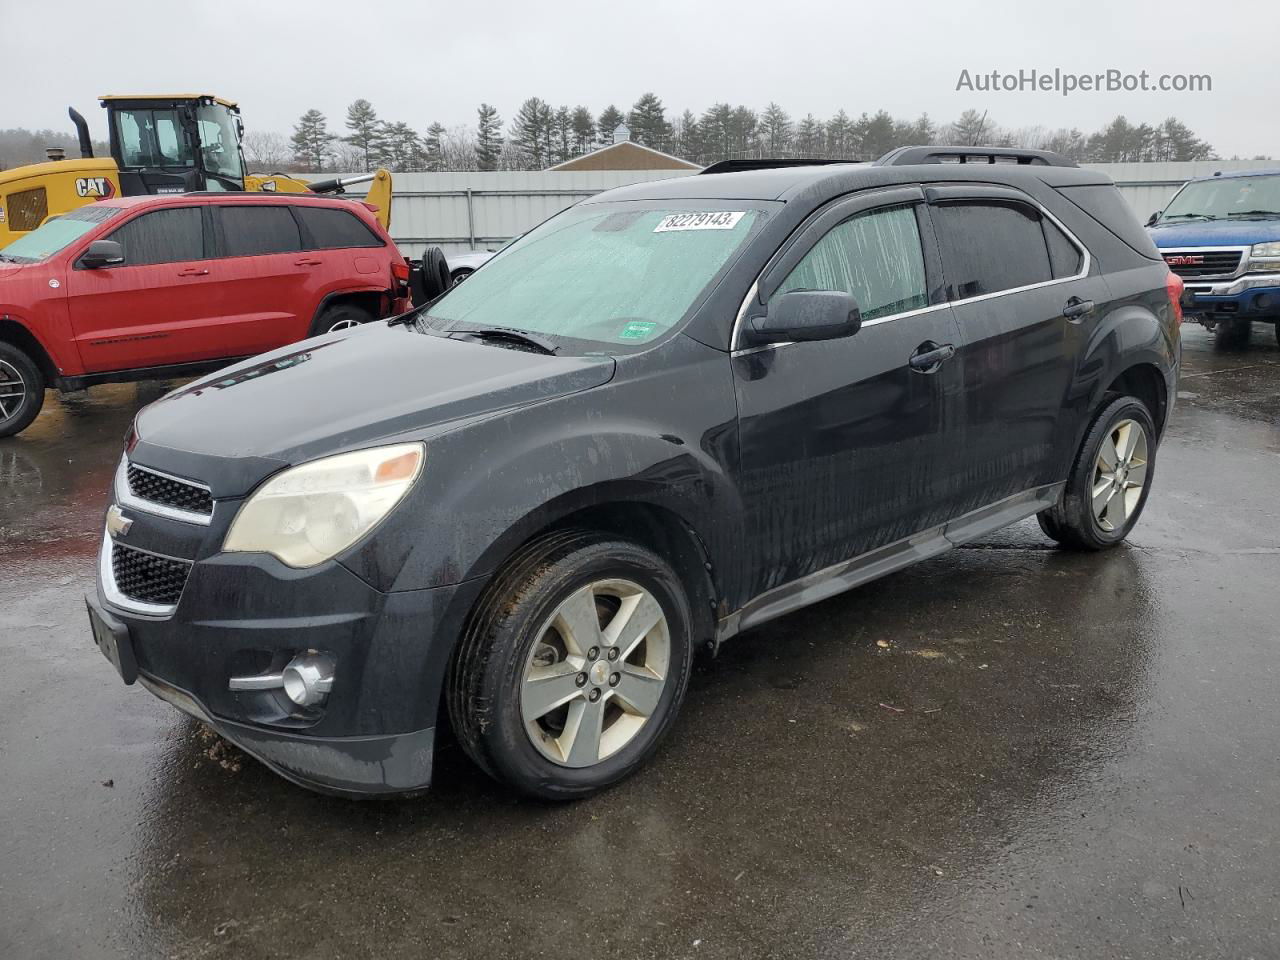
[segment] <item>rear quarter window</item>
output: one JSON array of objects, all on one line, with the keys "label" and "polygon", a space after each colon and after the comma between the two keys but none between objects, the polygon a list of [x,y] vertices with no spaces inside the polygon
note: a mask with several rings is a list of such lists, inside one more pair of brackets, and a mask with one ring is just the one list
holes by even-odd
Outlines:
[{"label": "rear quarter window", "polygon": [[1114,185],[1067,186],[1057,187],[1058,192],[1069,200],[1133,250],[1148,259],[1160,260],[1161,256],[1144,228]]},{"label": "rear quarter window", "polygon": [[338,209],[298,205],[294,209],[309,237],[308,246],[314,249],[331,249],[361,247],[377,247],[385,245],[381,239],[352,213]]},{"label": "rear quarter window", "polygon": [[218,207],[223,237],[223,256],[230,257],[296,252],[302,249],[301,238],[297,223],[287,206],[244,205]]}]

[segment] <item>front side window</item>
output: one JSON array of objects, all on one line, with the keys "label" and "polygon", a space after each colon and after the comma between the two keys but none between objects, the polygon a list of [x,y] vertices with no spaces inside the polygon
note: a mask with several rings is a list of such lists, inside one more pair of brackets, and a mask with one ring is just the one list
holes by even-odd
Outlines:
[{"label": "front side window", "polygon": [[124,266],[139,266],[199,260],[205,257],[201,211],[197,206],[164,209],[146,213],[124,224],[105,238],[119,242],[123,249],[125,260]]},{"label": "front side window", "polygon": [[181,126],[179,112],[175,109],[131,109],[117,111],[115,115],[123,165],[128,168],[193,167],[194,163],[190,150],[185,147],[186,138]]},{"label": "front side window", "polygon": [[302,248],[298,227],[288,207],[245,204],[219,207],[224,241],[224,256],[249,256],[297,252]]},{"label": "front side window", "polygon": [[644,346],[680,323],[765,217],[760,205],[744,202],[732,209],[681,209],[654,202],[583,204],[568,210],[515,241],[464,282],[454,287],[430,308],[424,324],[434,330],[458,331],[502,327],[551,338],[566,349],[592,349],[602,345],[611,352]]},{"label": "front side window", "polygon": [[122,209],[102,204],[90,204],[48,221],[27,235],[19,238],[0,250],[0,259],[12,262],[30,263],[44,260],[61,251],[98,225],[119,214]]},{"label": "front side window", "polygon": [[840,291],[851,294],[857,302],[864,321],[897,314],[929,306],[921,242],[914,208],[903,206],[860,214],[834,227],[801,260],[778,288],[778,294],[796,290],[821,290]]},{"label": "front side window", "polygon": [[1052,280],[1054,275],[1039,212],[1024,204],[973,201],[938,204],[933,209],[948,287],[953,301],[990,294]]}]

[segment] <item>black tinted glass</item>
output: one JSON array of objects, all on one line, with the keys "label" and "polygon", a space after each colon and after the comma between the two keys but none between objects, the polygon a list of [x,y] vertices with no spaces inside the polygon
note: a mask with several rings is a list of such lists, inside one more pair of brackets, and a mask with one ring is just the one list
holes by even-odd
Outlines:
[{"label": "black tinted glass", "polygon": [[1079,272],[1082,259],[1080,251],[1055,224],[1047,219],[1043,219],[1042,224],[1050,257],[1054,279],[1073,276]]},{"label": "black tinted glass", "polygon": [[136,266],[204,259],[204,241],[201,213],[198,207],[183,207],[155,211],[144,214],[123,225],[105,238],[119,242],[123,248],[126,266]]},{"label": "black tinted glass", "polygon": [[1033,209],[1017,204],[974,202],[939,204],[934,210],[947,280],[952,299],[962,299],[1052,280],[1052,271],[1039,215]]},{"label": "black tinted glass", "polygon": [[223,232],[225,256],[248,256],[299,251],[302,247],[297,225],[289,209],[285,207],[250,205],[219,207]]},{"label": "black tinted glass", "polygon": [[352,247],[373,247],[382,245],[382,241],[352,214],[342,210],[298,205],[295,209],[310,237],[315,249],[330,249]]}]

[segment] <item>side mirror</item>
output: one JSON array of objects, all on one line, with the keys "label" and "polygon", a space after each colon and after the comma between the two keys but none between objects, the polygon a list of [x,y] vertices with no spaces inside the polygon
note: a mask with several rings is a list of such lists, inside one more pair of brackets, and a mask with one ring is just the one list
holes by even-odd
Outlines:
[{"label": "side mirror", "polygon": [[1160,212],[1157,211],[1152,213],[1146,222],[1145,226],[1150,227],[1156,224],[1160,217]]},{"label": "side mirror", "polygon": [[754,317],[749,321],[753,340],[759,343],[767,343],[827,340],[852,336],[858,332],[862,323],[859,306],[853,296],[842,291],[798,290],[777,296],[769,302],[768,316]]},{"label": "side mirror", "polygon": [[125,260],[124,250],[120,242],[109,240],[97,240],[91,242],[87,250],[80,258],[79,264],[87,269],[95,269],[123,264]]}]

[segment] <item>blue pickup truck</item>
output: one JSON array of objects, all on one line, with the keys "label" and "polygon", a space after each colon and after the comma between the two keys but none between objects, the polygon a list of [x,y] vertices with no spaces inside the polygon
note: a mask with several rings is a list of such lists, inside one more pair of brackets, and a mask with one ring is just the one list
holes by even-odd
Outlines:
[{"label": "blue pickup truck", "polygon": [[1280,341],[1280,169],[1222,173],[1189,181],[1177,192],[1163,211],[1153,214],[1147,225],[1151,236],[1172,271],[1183,279],[1185,286],[1183,305],[1186,319],[1197,320],[1213,331],[1219,345],[1244,347],[1249,341],[1254,321],[1273,324]]}]

